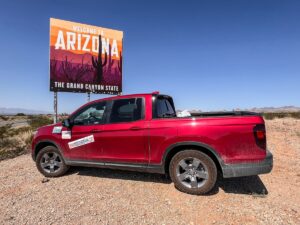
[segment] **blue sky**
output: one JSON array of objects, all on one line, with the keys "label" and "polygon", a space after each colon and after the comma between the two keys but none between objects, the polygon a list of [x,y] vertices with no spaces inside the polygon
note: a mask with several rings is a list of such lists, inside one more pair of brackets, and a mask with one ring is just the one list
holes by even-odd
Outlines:
[{"label": "blue sky", "polygon": [[[88,0],[84,1],[23,1],[9,0],[0,2],[0,107],[16,107],[52,111],[53,105],[53,93],[49,91],[49,21],[50,17],[100,26],[124,31],[124,49],[123,86],[124,94],[130,93],[151,92],[156,90],[174,97],[177,108],[186,109],[219,110],[225,109],[291,105],[300,106],[300,1],[253,0],[203,1],[92,1]],[[59,93],[59,112],[70,112],[86,102],[86,94]],[[101,98],[105,95],[91,95],[92,99]]]}]

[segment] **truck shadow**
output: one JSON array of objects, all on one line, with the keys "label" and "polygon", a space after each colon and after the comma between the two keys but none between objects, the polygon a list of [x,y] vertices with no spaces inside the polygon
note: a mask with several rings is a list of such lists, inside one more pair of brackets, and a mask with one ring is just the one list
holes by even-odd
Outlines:
[{"label": "truck shadow", "polygon": [[226,178],[226,179],[219,176],[216,184],[214,188],[211,192],[210,194],[215,194],[219,192],[219,189],[221,189],[226,193],[240,194],[251,195],[258,197],[265,197],[268,193],[268,191],[264,184],[258,175],[254,175],[256,176],[241,177],[233,178]]},{"label": "truck shadow", "polygon": [[[93,168],[83,167],[71,167],[68,174],[76,174],[82,176],[89,176],[101,178],[128,180],[146,182],[150,182],[168,184],[173,183],[166,175],[127,171],[118,170]],[[265,197],[268,193],[267,189],[263,183],[259,176],[240,177],[236,178],[228,178],[224,179],[219,175],[215,186],[211,192],[206,195],[214,195],[218,193],[221,188],[225,193],[252,195],[258,197]]]},{"label": "truck shadow", "polygon": [[77,175],[85,176],[89,176],[103,178],[115,179],[124,180],[129,180],[147,182],[170,184],[171,180],[164,175],[159,174],[155,174],[145,173],[133,171],[127,171],[119,170],[104,168],[100,168],[78,167],[71,167],[69,172],[68,173],[68,174],[72,174],[77,173]]}]

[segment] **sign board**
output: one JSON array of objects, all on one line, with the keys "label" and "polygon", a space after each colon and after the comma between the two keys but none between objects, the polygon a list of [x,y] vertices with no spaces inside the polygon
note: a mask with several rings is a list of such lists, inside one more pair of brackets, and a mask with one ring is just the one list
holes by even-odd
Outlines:
[{"label": "sign board", "polygon": [[87,92],[109,94],[120,94],[122,91],[122,48],[123,32],[115,30],[94,26],[50,18],[50,91],[61,92]]}]

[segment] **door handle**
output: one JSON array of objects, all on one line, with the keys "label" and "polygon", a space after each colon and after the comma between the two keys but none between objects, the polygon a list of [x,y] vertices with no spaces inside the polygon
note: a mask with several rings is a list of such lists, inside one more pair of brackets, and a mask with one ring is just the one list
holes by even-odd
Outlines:
[{"label": "door handle", "polygon": [[142,128],[135,126],[134,126],[129,129],[131,130],[140,130]]},{"label": "door handle", "polygon": [[102,131],[98,129],[94,129],[90,131],[92,132],[90,133],[98,133]]}]

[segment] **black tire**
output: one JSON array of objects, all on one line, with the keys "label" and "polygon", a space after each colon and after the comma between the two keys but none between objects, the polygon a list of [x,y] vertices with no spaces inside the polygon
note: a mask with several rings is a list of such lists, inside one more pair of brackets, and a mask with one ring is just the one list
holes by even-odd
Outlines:
[{"label": "black tire", "polygon": [[[36,159],[36,165],[40,173],[47,177],[57,177],[61,176],[65,174],[69,168],[70,167],[66,165],[64,160],[60,152],[56,147],[52,146],[47,146],[38,152]],[[47,161],[46,159],[48,155],[49,159]]]},{"label": "black tire", "polygon": [[215,185],[217,178],[217,169],[215,164],[211,158],[207,155],[199,151],[195,150],[185,150],[177,153],[172,159],[169,166],[169,172],[171,179],[174,183],[175,187],[180,191],[190,194],[197,195],[201,195],[206,194],[212,190]]}]

